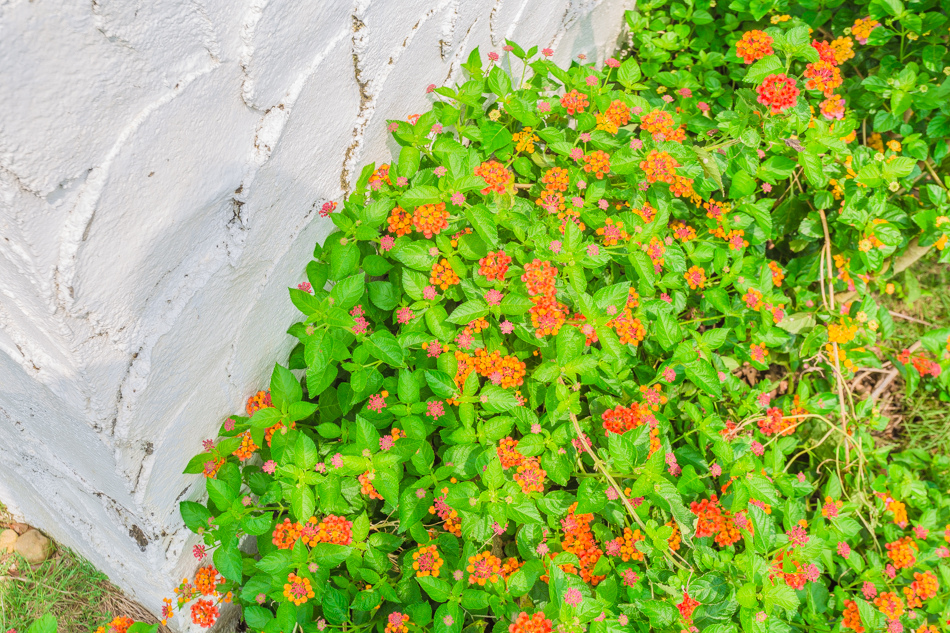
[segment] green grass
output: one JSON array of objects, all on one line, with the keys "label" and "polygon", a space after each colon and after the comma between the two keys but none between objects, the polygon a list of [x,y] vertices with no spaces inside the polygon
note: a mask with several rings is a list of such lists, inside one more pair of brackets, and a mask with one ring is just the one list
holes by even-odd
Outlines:
[{"label": "green grass", "polygon": [[[910,320],[897,315],[893,316],[895,327],[893,344],[897,349],[910,348],[925,333],[935,328],[950,327],[950,265],[936,263],[934,255],[930,255],[917,263],[894,280],[896,286],[894,295],[882,299],[883,304],[893,312],[915,320]],[[925,450],[929,452],[939,451],[950,456],[950,404],[931,378],[923,381],[913,394],[907,396],[900,384],[900,391],[893,394],[893,414],[899,416],[901,443],[906,448]]]},{"label": "green grass", "polygon": [[0,619],[6,627],[23,631],[37,618],[47,613],[55,614],[60,624],[59,633],[87,633],[108,622],[113,618],[109,609],[110,597],[115,591],[106,577],[93,566],[68,549],[60,547],[52,557],[35,568],[31,568],[19,555],[10,555],[0,568],[9,579],[0,584]]},{"label": "green grass", "polygon": [[[102,572],[68,548],[57,546],[51,558],[33,568],[17,554],[0,554],[0,633],[12,629],[23,633],[38,618],[48,613],[56,617],[59,624],[58,633],[92,633],[100,626],[107,625],[115,616],[122,615],[149,622],[157,621],[144,608],[123,595]],[[15,521],[0,501],[0,530]],[[168,629],[160,627],[160,631],[167,633]]]}]

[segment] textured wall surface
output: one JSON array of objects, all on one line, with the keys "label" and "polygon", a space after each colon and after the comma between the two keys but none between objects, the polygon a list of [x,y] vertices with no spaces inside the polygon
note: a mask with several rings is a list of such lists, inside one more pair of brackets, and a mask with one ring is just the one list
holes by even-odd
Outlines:
[{"label": "textured wall surface", "polygon": [[452,84],[471,48],[500,51],[504,38],[553,48],[560,63],[580,53],[599,60],[612,49],[631,0],[95,0],[0,0],[0,498],[61,542],[77,549],[153,611],[191,564],[188,537],[177,515],[177,501],[201,496],[199,479],[179,473],[229,411],[238,411],[292,344],[285,331],[296,316],[286,288],[299,282],[314,245],[332,226],[316,216],[322,202],[341,199],[364,163],[389,159],[385,121],[425,110],[427,84]]}]

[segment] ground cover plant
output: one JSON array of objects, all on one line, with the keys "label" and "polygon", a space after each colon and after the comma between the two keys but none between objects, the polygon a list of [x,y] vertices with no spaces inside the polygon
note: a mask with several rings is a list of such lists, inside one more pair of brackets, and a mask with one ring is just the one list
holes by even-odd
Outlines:
[{"label": "ground cover plant", "polygon": [[766,3],[737,0],[721,10],[710,3],[644,4],[631,17],[631,56],[597,68],[583,60],[558,68],[547,49],[472,52],[460,87],[431,87],[433,109],[388,123],[401,151],[389,164],[367,166],[348,199],[322,207],[338,229],[316,248],[304,281],[289,294],[303,317],[289,332],[299,343],[241,415],[230,415],[186,471],[205,474],[208,502],[182,502],[182,518],[204,541],[193,549],[201,567],[165,606],[206,627],[228,602],[238,603],[252,631],[476,632],[621,631],[939,631],[950,617],[948,458],[918,450],[899,453],[877,446],[871,433],[887,424],[879,409],[844,388],[856,369],[892,362],[910,389],[947,390],[950,330],[927,330],[913,349],[892,347],[893,320],[878,297],[921,256],[950,259],[946,170],[950,124],[946,7],[936,2]]}]

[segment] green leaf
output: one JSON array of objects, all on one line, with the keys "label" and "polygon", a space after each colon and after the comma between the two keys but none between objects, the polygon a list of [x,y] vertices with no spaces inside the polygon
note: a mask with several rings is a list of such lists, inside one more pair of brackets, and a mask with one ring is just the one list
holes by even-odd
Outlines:
[{"label": "green leaf", "polygon": [[751,65],[745,76],[744,81],[750,83],[760,83],[769,75],[779,72],[784,68],[779,58],[775,55],[768,55]]},{"label": "green leaf", "polygon": [[566,365],[577,358],[584,352],[585,346],[585,337],[580,331],[575,328],[562,327],[556,337],[557,363],[562,366]]},{"label": "green leaf", "polygon": [[206,488],[209,494],[209,499],[218,509],[223,511],[229,508],[236,497],[235,493],[231,489],[226,482],[215,478],[206,478]]},{"label": "green leaf", "polygon": [[416,579],[422,589],[424,589],[431,599],[437,602],[446,602],[451,592],[451,587],[448,582],[440,578],[434,577],[417,577]]},{"label": "green leaf", "polygon": [[510,410],[518,406],[518,401],[513,393],[494,385],[486,385],[481,392],[482,403],[486,411],[493,413],[497,413]]},{"label": "green leaf", "polygon": [[440,398],[448,398],[454,396],[457,390],[454,379],[445,372],[438,370],[426,370],[425,375],[427,383],[435,395]]},{"label": "green leaf", "polygon": [[184,501],[180,503],[180,512],[186,526],[193,532],[197,532],[199,528],[208,528],[207,520],[212,516],[211,513],[206,506],[192,501]]},{"label": "green leaf", "polygon": [[229,542],[220,546],[214,551],[213,559],[216,569],[221,573],[224,578],[232,582],[240,583],[242,579],[243,559],[240,551],[237,546],[237,540],[232,538]]},{"label": "green leaf", "polygon": [[296,486],[291,495],[291,509],[299,522],[305,522],[313,515],[316,505],[313,490],[310,486],[301,483]]},{"label": "green leaf", "polygon": [[[375,200],[358,211],[358,216],[363,223],[368,226],[374,228],[383,224],[388,217],[391,211],[395,206],[395,202],[391,199],[385,198],[381,200]],[[408,148],[404,147],[402,151],[404,153]],[[418,158],[415,165],[418,167]]]},{"label": "green leaf", "polygon": [[809,184],[817,188],[824,188],[828,183],[828,178],[823,167],[821,159],[818,155],[811,151],[806,151],[799,153],[799,160]]},{"label": "green leaf", "polygon": [[441,192],[437,187],[424,185],[420,185],[411,188],[400,197],[400,206],[407,209],[413,208],[427,204],[433,204],[439,202],[441,198]]},{"label": "green leaf", "polygon": [[670,350],[677,344],[682,341],[683,334],[677,322],[676,318],[667,311],[665,310],[659,312],[656,324],[656,334],[657,340],[665,350]]},{"label": "green leaf", "polygon": [[[376,281],[368,283],[369,294],[371,302],[380,309],[387,311],[393,310],[399,302],[400,298],[394,286],[389,281]],[[409,272],[405,268],[403,272]]]},{"label": "green leaf", "polygon": [[46,614],[33,622],[27,630],[26,633],[57,633],[57,619],[51,614]]},{"label": "green leaf", "polygon": [[482,299],[474,299],[457,306],[447,320],[450,323],[461,325],[466,325],[473,320],[486,316],[488,313],[488,305]]},{"label": "green leaf", "polygon": [[302,397],[302,390],[299,381],[293,373],[288,369],[276,363],[275,365],[270,382],[271,397],[275,407],[284,409],[291,403],[300,401]]},{"label": "green leaf", "polygon": [[404,350],[392,333],[387,330],[379,330],[371,335],[365,344],[370,353],[376,358],[394,367],[400,367],[404,365]]},{"label": "green leaf", "polygon": [[782,582],[773,585],[772,581],[767,581],[763,591],[763,598],[766,612],[769,613],[777,606],[783,608],[789,613],[793,612],[798,608],[799,600],[795,590]]},{"label": "green leaf", "polygon": [[333,298],[335,307],[346,310],[348,310],[359,303],[365,288],[365,273],[361,272],[341,280],[334,285],[330,292],[331,297]]},{"label": "green leaf", "polygon": [[294,464],[305,471],[309,471],[314,468],[318,460],[318,454],[316,446],[313,440],[307,434],[300,432],[295,443],[294,456]]},{"label": "green leaf", "polygon": [[511,79],[505,71],[499,66],[493,66],[487,78],[487,86],[489,90],[499,96],[504,96],[511,92],[512,85]]},{"label": "green leaf", "polygon": [[639,64],[635,61],[633,57],[628,57],[621,65],[618,71],[617,79],[625,88],[630,88],[642,78],[642,74]]},{"label": "green leaf", "polygon": [[243,615],[248,626],[258,629],[262,629],[267,626],[270,621],[274,619],[273,614],[270,610],[260,606],[253,605],[243,607]]},{"label": "green leaf", "polygon": [[347,594],[329,584],[325,589],[322,601],[322,607],[323,615],[330,624],[341,625],[348,620],[348,616],[349,602]]},{"label": "green leaf", "polygon": [[485,242],[494,247],[498,245],[498,232],[494,217],[484,204],[480,204],[465,210],[465,216],[476,232]]},{"label": "green leaf", "polygon": [[685,373],[688,379],[705,392],[717,398],[721,397],[721,385],[716,371],[708,361],[700,359],[684,364]]},{"label": "green leaf", "polygon": [[667,601],[651,599],[643,602],[641,610],[649,619],[651,626],[660,629],[668,627],[679,619],[679,613],[675,606]]},{"label": "green leaf", "polygon": [[901,0],[872,0],[869,7],[871,16],[875,18],[880,18],[889,15],[893,17],[899,17],[904,11],[904,7]]}]

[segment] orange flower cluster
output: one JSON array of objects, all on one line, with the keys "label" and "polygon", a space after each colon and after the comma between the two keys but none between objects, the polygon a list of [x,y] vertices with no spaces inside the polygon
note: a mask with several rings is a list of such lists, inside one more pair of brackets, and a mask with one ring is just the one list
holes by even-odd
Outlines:
[{"label": "orange flower cluster", "polygon": [[545,185],[545,191],[552,192],[563,192],[567,191],[569,184],[569,174],[566,169],[558,167],[553,167],[545,172],[540,181]]},{"label": "orange flower cluster", "polygon": [[539,458],[535,457],[528,457],[518,466],[513,478],[519,485],[522,491],[526,494],[533,492],[543,492],[544,488],[544,482],[546,475],[546,471],[541,468]]},{"label": "orange flower cluster", "polygon": [[390,213],[388,220],[388,231],[398,237],[407,235],[412,232],[413,218],[406,210],[399,206],[395,206]]},{"label": "orange flower cluster", "polygon": [[751,30],[743,34],[740,40],[736,42],[736,47],[737,55],[742,58],[745,63],[749,64],[773,53],[772,45],[773,43],[773,38],[764,32],[759,30]]},{"label": "orange flower cluster", "polygon": [[474,169],[474,174],[482,178],[486,182],[486,187],[481,190],[481,195],[486,195],[489,191],[493,191],[497,193],[504,193],[506,189],[514,180],[514,175],[509,171],[500,163],[494,160],[483,162],[483,163]]},{"label": "orange flower cluster", "polygon": [[[108,633],[127,633],[128,628],[135,622],[132,619],[124,616],[118,616],[111,621],[108,625]],[[106,633],[106,627],[98,627],[96,633]]]},{"label": "orange flower cluster", "polygon": [[796,85],[795,79],[782,74],[773,74],[766,77],[761,85],[756,88],[758,95],[757,102],[770,107],[771,114],[778,114],[796,105],[798,96],[800,92]]},{"label": "orange flower cluster", "polygon": [[371,185],[375,182],[382,181],[389,185],[393,185],[389,176],[390,164],[383,164],[374,171],[369,180],[369,184]]},{"label": "orange flower cluster", "polygon": [[876,27],[880,26],[880,23],[876,20],[869,18],[857,18],[851,29],[851,32],[860,44],[866,44],[871,33]]},{"label": "orange flower cluster", "polygon": [[701,603],[690,597],[685,590],[683,593],[683,598],[682,602],[676,605],[684,621],[691,622],[692,620],[692,615],[695,610]]},{"label": "orange flower cluster", "polygon": [[642,246],[642,248],[647,254],[654,265],[654,268],[657,274],[661,273],[664,262],[665,245],[655,236],[651,238],[651,239],[648,245]]},{"label": "orange flower cluster", "polygon": [[698,266],[692,266],[684,275],[684,277],[688,283],[691,289],[703,288],[705,287],[706,277],[704,269]]},{"label": "orange flower cluster", "polygon": [[630,109],[624,102],[614,99],[606,111],[596,116],[597,125],[596,129],[605,131],[609,134],[616,134],[621,127],[627,124],[630,119]]},{"label": "orange flower cluster", "polygon": [[246,406],[246,412],[248,417],[252,417],[257,411],[264,408],[268,408],[273,406],[269,391],[258,391],[255,395],[249,397]]},{"label": "orange flower cluster", "polygon": [[301,535],[302,525],[296,522],[291,522],[289,518],[285,518],[283,522],[276,525],[272,535],[272,541],[274,545],[280,549],[291,549]]},{"label": "orange flower cluster", "polygon": [[888,557],[893,561],[895,568],[900,569],[912,567],[916,562],[916,554],[918,547],[914,540],[910,536],[906,536],[898,540],[885,545]]},{"label": "orange flower cluster", "polygon": [[677,176],[675,172],[675,168],[681,166],[669,153],[655,150],[651,150],[644,160],[640,163],[640,167],[645,173],[648,183],[663,182],[673,185]]},{"label": "orange flower cluster", "polygon": [[653,221],[656,216],[656,209],[652,207],[649,202],[645,202],[641,208],[636,208],[632,209],[632,212],[641,218],[647,224]]},{"label": "orange flower cluster", "polygon": [[259,448],[254,442],[249,431],[245,431],[239,435],[242,441],[241,446],[232,453],[241,461],[245,461],[251,458],[256,450]]},{"label": "orange flower cluster", "polygon": [[552,633],[552,621],[547,619],[542,612],[538,611],[530,617],[526,612],[521,612],[515,621],[508,628],[509,633]]},{"label": "orange flower cluster", "polygon": [[406,623],[408,623],[410,619],[409,615],[398,612],[392,612],[388,618],[384,633],[408,633],[408,627]]},{"label": "orange flower cluster", "polygon": [[501,568],[501,560],[497,557],[486,551],[469,557],[468,562],[467,570],[469,574],[469,583],[484,586],[489,582],[493,583],[498,581]]},{"label": "orange flower cluster", "polygon": [[429,506],[428,513],[438,515],[440,519],[444,521],[444,527],[446,531],[453,534],[457,537],[461,537],[461,521],[457,511],[451,508],[445,503],[445,499],[448,492],[448,488],[443,488],[441,496],[435,499],[433,506]]},{"label": "orange flower cluster", "polygon": [[212,595],[216,594],[216,590],[218,585],[224,582],[224,578],[219,575],[213,564],[200,568],[196,571],[194,584],[196,589],[203,595]]},{"label": "orange flower cluster", "polygon": [[923,573],[914,573],[915,580],[911,583],[911,588],[914,594],[920,599],[926,601],[936,596],[939,589],[939,583],[935,574],[929,570]]},{"label": "orange flower cluster", "polygon": [[577,90],[571,90],[571,91],[562,96],[560,100],[561,105],[567,110],[568,115],[572,116],[576,113],[583,113],[585,108],[589,106],[589,102],[586,95],[578,92]]},{"label": "orange flower cluster", "polygon": [[819,104],[819,108],[822,115],[829,120],[835,119],[840,120],[844,118],[845,110],[845,105],[844,98],[833,94],[832,96],[823,101]]},{"label": "orange flower cluster", "polygon": [[835,88],[839,87],[843,81],[840,71],[832,61],[820,59],[818,62],[810,63],[806,65],[804,76],[807,80],[805,86],[808,90],[817,90],[822,92],[825,97],[831,97]]},{"label": "orange flower cluster", "polygon": [[457,363],[457,370],[455,378],[456,387],[461,391],[468,377],[474,369],[474,357],[457,349],[454,353]]},{"label": "orange flower cluster", "polygon": [[850,59],[854,58],[853,42],[850,37],[840,37],[830,42],[830,47],[833,53],[836,63],[839,65]]},{"label": "orange flower cluster", "polygon": [[421,233],[428,239],[430,239],[448,227],[448,221],[449,213],[444,202],[440,202],[435,204],[427,204],[417,207],[414,212],[412,220],[414,228]]},{"label": "orange flower cluster", "polygon": [[215,604],[208,600],[201,599],[191,606],[191,610],[192,622],[205,628],[212,626],[220,614],[219,609]]},{"label": "orange flower cluster", "polygon": [[284,586],[283,595],[291,602],[295,605],[299,606],[305,603],[311,598],[315,598],[315,593],[312,588],[310,580],[305,577],[301,577],[294,573],[289,573],[287,582]]},{"label": "orange flower cluster", "polygon": [[434,264],[430,276],[430,283],[440,288],[444,291],[453,285],[460,283],[460,279],[451,266],[448,260],[444,258],[439,262]]},{"label": "orange flower cluster", "polygon": [[[271,427],[268,427],[265,431],[265,439],[268,446],[271,446],[272,438],[275,432],[285,428],[284,422],[279,422]],[[289,427],[291,429],[296,429],[296,421],[291,421]]]},{"label": "orange flower cluster", "polygon": [[503,579],[508,580],[512,574],[519,570],[524,564],[523,562],[519,561],[516,558],[510,557],[503,563],[500,573]]},{"label": "orange flower cluster", "polygon": [[767,410],[765,418],[758,421],[759,428],[762,433],[768,436],[778,433],[786,436],[792,434],[797,422],[793,419],[785,418],[782,409],[778,407],[772,407]]},{"label": "orange flower cluster", "polygon": [[368,495],[370,499],[375,499],[382,500],[383,498],[375,488],[371,481],[375,478],[375,472],[371,470],[359,475],[358,479],[361,486],[360,492],[365,495]]},{"label": "orange flower cluster", "polygon": [[694,537],[699,538],[712,536],[720,531],[724,523],[724,519],[722,511],[718,504],[718,497],[714,494],[710,499],[704,499],[699,502],[692,502],[690,506],[690,510],[697,518]]},{"label": "orange flower cluster", "polygon": [[412,567],[416,572],[416,577],[438,577],[440,569],[444,562],[441,558],[435,545],[431,545],[422,547],[412,555]]},{"label": "orange flower cluster", "polygon": [[331,514],[319,522],[315,517],[311,517],[301,530],[300,538],[307,545],[313,547],[320,543],[328,543],[349,546],[352,542],[352,522],[341,516]]},{"label": "orange flower cluster", "polygon": [[503,250],[495,252],[490,252],[484,257],[479,260],[479,274],[483,275],[490,281],[503,281],[505,275],[512,260]]},{"label": "orange flower cluster", "polygon": [[644,554],[637,549],[636,542],[646,539],[641,533],[639,529],[633,531],[625,526],[623,536],[613,539],[612,543],[619,547],[619,555],[622,561],[627,562],[631,560],[640,561],[644,560]]},{"label": "orange flower cluster", "polygon": [[649,423],[654,419],[647,405],[635,402],[627,406],[619,405],[611,409],[604,412],[602,416],[605,435],[609,436],[610,433],[621,435],[644,424]]},{"label": "orange flower cluster", "polygon": [[557,269],[548,262],[536,259],[526,265],[521,280],[525,283],[533,305],[529,311],[538,338],[542,338],[547,335],[556,335],[566,321],[568,314],[568,309],[556,299],[555,281],[557,274]]},{"label": "orange flower cluster", "polygon": [[772,272],[772,280],[775,287],[781,287],[783,281],[785,277],[784,273],[779,265],[773,261],[769,261],[769,267]]},{"label": "orange flower cluster", "polygon": [[855,323],[847,324],[843,321],[839,324],[833,323],[828,325],[828,334],[830,343],[846,344],[852,341],[855,337],[859,326]]},{"label": "orange flower cluster", "polygon": [[645,337],[645,328],[639,318],[634,317],[632,312],[628,307],[625,310],[612,319],[607,322],[606,326],[615,330],[622,344],[638,345]]},{"label": "orange flower cluster", "polygon": [[514,439],[509,436],[499,441],[499,445],[496,450],[503,469],[507,470],[509,468],[518,466],[522,464],[525,458],[517,449],[518,444],[518,440]]},{"label": "orange flower cluster", "polygon": [[584,156],[584,171],[588,173],[593,173],[599,181],[610,172],[610,155],[601,150],[595,150]]},{"label": "orange flower cluster", "polygon": [[596,234],[603,237],[603,242],[605,246],[612,246],[621,241],[626,241],[630,239],[629,235],[624,229],[623,223],[619,221],[615,222],[613,219],[608,217],[605,221],[605,226],[596,230]]},{"label": "orange flower cluster", "polygon": [[513,355],[502,356],[499,350],[488,353],[481,347],[475,351],[474,362],[474,368],[481,376],[491,379],[505,389],[522,386],[526,372],[526,364]]},{"label": "orange flower cluster", "polygon": [[682,142],[685,138],[685,131],[681,128],[676,128],[673,117],[670,113],[660,109],[655,109],[641,117],[641,125],[642,129],[650,133],[655,141],[669,141]]},{"label": "orange flower cluster", "polygon": [[904,613],[905,609],[899,596],[894,592],[883,592],[874,601],[874,605],[883,613],[888,620],[897,620]]},{"label": "orange flower cluster", "polygon": [[[561,544],[564,551],[574,553],[580,561],[580,574],[584,581],[594,586],[604,580],[605,576],[593,576],[592,571],[603,554],[602,550],[598,547],[590,528],[593,517],[592,513],[576,515],[577,504],[576,502],[570,506],[567,518],[561,523],[564,527],[564,537]],[[571,565],[565,565],[561,568],[568,573],[576,573]]]},{"label": "orange flower cluster", "polygon": [[778,576],[782,577],[786,584],[790,587],[796,590],[803,589],[807,582],[807,576],[805,572],[801,571],[802,564],[796,560],[791,560],[792,565],[795,567],[796,571],[787,573],[782,571],[784,566],[784,558],[792,552],[781,551],[777,555],[770,572],[769,576],[770,580]]},{"label": "orange flower cluster", "polygon": [[697,235],[695,229],[678,220],[670,223],[670,228],[674,237],[684,243],[695,239]]},{"label": "orange flower cluster", "polygon": [[672,528],[672,532],[668,540],[668,545],[671,551],[679,551],[681,544],[681,533],[679,528],[677,522],[671,519],[665,525]]},{"label": "orange flower cluster", "polygon": [[887,505],[887,510],[893,513],[893,522],[897,525],[903,528],[908,524],[908,519],[906,505],[902,502],[892,499]]},{"label": "orange flower cluster", "polygon": [[845,610],[843,614],[842,629],[848,628],[856,632],[854,633],[864,633],[865,629],[862,625],[857,604],[855,601],[845,599],[844,602],[845,606]]},{"label": "orange flower cluster", "polygon": [[512,139],[515,144],[517,153],[518,152],[534,153],[534,143],[539,140],[539,137],[533,133],[532,127],[529,126],[522,129],[523,130],[512,135]]}]

